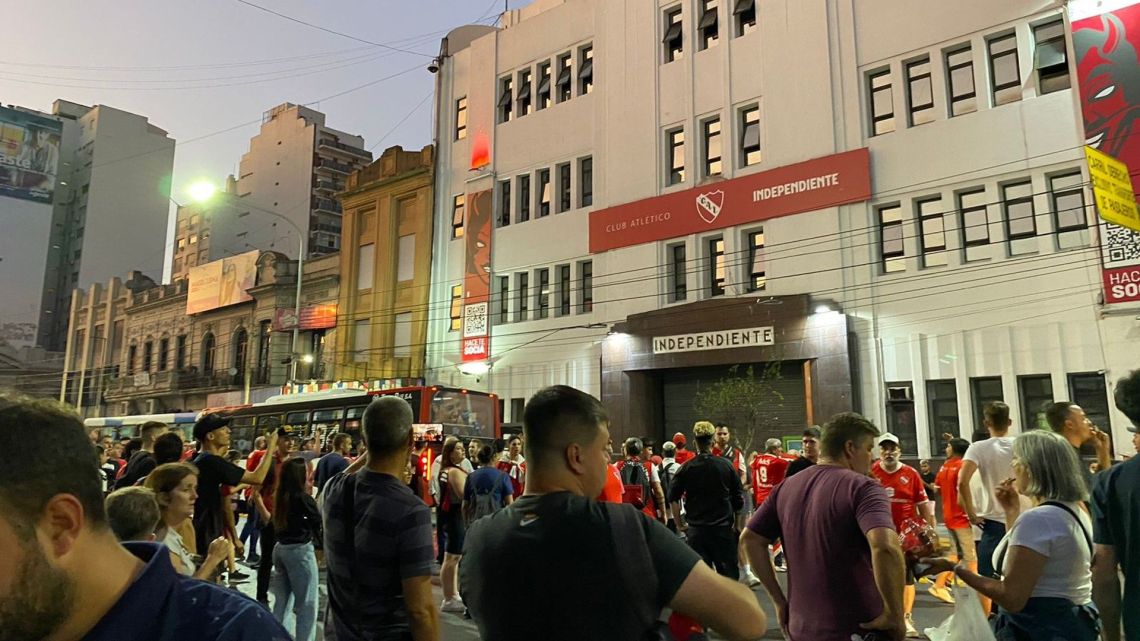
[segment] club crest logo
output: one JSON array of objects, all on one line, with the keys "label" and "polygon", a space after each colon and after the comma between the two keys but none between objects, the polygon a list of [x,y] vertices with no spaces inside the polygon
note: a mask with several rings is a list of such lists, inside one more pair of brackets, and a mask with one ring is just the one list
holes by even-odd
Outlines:
[{"label": "club crest logo", "polygon": [[711,224],[718,218],[721,212],[724,201],[724,192],[721,190],[711,192],[698,194],[696,198],[696,205],[699,216],[707,223]]}]

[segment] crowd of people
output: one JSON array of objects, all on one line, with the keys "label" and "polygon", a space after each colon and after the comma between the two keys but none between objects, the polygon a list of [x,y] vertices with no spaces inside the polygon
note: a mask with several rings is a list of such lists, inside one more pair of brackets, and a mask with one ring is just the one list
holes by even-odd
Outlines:
[{"label": "crowd of people", "polygon": [[[902,441],[856,413],[844,413],[802,431],[794,454],[785,454],[782,439],[767,439],[759,452],[746,453],[733,439],[730,426],[702,421],[658,447],[651,439],[628,438],[615,455],[608,414],[598,400],[574,388],[554,385],[535,394],[525,406],[523,433],[498,444],[448,437],[425,479],[414,468],[420,452],[408,403],[396,397],[379,397],[364,410],[358,457],[346,433],[300,440],[284,428],[261,436],[243,468],[231,453],[229,421],[220,414],[205,415],[194,425],[192,445],[158,422],[143,425],[136,439],[116,440],[84,431],[79,417],[53,402],[0,395],[0,448],[51,452],[50,456],[18,457],[0,469],[0,575],[0,639],[315,639],[319,619],[329,639],[440,639],[440,612],[471,617],[484,639],[703,639],[712,630],[731,640],[763,637],[770,623],[753,588],[762,588],[775,612],[775,623],[789,641],[919,638],[911,616],[920,580],[937,600],[953,605],[955,583],[970,588],[999,641],[1140,639],[1140,458],[1114,463],[1107,437],[1072,403],[1055,403],[1044,413],[1051,429],[1012,430],[1008,405],[993,401],[984,410],[984,428],[969,441],[945,434],[945,461],[914,468],[903,462]],[[1140,369],[1116,384],[1115,405],[1132,421],[1133,445],[1140,448]],[[244,579],[234,559],[257,569],[256,600],[226,587]],[[328,607],[322,612],[317,598],[321,563],[327,568]],[[1096,470],[1081,462],[1081,447],[1096,453]],[[432,597],[432,576],[438,573],[444,600]],[[949,537],[943,550],[936,512]]]}]

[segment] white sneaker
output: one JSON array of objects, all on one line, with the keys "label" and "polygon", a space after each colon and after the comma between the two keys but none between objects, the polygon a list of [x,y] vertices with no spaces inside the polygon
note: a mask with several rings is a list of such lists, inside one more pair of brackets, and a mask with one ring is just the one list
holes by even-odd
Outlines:
[{"label": "white sneaker", "polygon": [[456,613],[462,614],[466,608],[464,603],[461,597],[457,596],[450,599],[444,599],[441,604],[441,612]]},{"label": "white sneaker", "polygon": [[742,581],[750,587],[754,588],[763,585],[761,581],[751,570],[747,570],[742,576]]},{"label": "white sneaker", "polygon": [[923,637],[914,626],[913,624],[911,615],[907,615],[905,619],[905,624],[906,632],[905,634],[906,638],[912,638],[919,639]]}]

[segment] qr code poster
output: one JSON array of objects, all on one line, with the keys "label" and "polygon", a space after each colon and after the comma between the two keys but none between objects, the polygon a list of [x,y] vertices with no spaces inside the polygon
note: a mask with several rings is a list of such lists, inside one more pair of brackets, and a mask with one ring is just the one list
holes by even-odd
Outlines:
[{"label": "qr code poster", "polygon": [[1102,221],[1100,226],[1101,249],[1103,262],[1102,275],[1106,304],[1140,301],[1140,233],[1123,227]]},{"label": "qr code poster", "polygon": [[488,306],[487,302],[465,304],[464,309],[463,337],[467,338],[469,337],[486,336],[488,333],[488,322],[487,318]]}]

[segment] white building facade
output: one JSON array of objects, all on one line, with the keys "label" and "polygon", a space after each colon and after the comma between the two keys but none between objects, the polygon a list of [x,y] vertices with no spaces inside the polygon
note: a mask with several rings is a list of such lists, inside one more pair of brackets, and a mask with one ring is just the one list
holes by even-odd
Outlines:
[{"label": "white building facade", "polygon": [[[601,397],[615,418],[614,434],[661,436],[692,424],[694,395],[731,365],[777,364],[779,402],[765,431],[789,436],[837,411],[858,410],[901,437],[908,456],[939,456],[942,432],[969,437],[981,424],[980,407],[992,399],[1009,403],[1017,430],[1036,423],[1043,402],[1078,401],[1127,453],[1126,420],[1111,407],[1111,383],[1137,362],[1135,313],[1100,304],[1101,280],[1094,211],[1090,204],[1067,18],[1054,3],[1022,1],[994,5],[980,0],[918,10],[904,2],[699,0],[540,0],[504,15],[500,30],[466,26],[448,35],[441,56],[437,97],[439,160],[428,363],[433,381],[494,391],[505,400],[504,420],[520,421],[522,401],[546,384],[571,384]],[[462,374],[463,297],[473,201],[463,196],[493,189],[489,372]],[[687,343],[656,340],[701,333]]]}]

